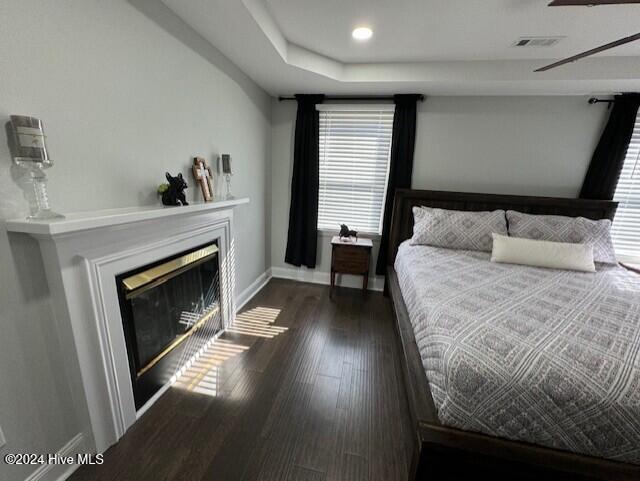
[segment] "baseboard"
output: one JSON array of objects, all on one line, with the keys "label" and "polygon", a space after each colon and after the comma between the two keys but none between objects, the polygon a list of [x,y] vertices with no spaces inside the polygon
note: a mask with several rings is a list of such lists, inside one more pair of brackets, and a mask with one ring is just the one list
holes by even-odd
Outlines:
[{"label": "baseboard", "polygon": [[263,273],[236,297],[236,311],[238,311],[258,293],[268,282],[272,276],[272,269],[270,268]]},{"label": "baseboard", "polygon": [[[330,283],[330,273],[311,269],[302,268],[272,267],[271,272],[272,277],[277,278],[281,278],[306,282],[329,285]],[[355,276],[344,274],[337,274],[336,285],[344,287],[355,288],[362,288],[362,276]],[[369,277],[368,290],[378,291],[382,291],[384,287],[384,277]]]},{"label": "baseboard", "polygon": [[[80,465],[75,464],[43,464],[24,480],[26,481],[65,481]],[[82,433],[78,433],[61,448],[57,453],[60,457],[75,456],[86,452],[84,441],[84,437]]]}]

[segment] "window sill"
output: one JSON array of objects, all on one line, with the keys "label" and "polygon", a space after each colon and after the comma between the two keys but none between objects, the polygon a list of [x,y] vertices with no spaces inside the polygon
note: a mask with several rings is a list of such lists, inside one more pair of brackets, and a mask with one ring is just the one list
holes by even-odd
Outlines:
[{"label": "window sill", "polygon": [[640,273],[640,257],[635,256],[618,255],[617,259],[620,265],[632,271]]},{"label": "window sill", "polygon": [[[318,235],[323,238],[336,236],[340,233],[338,230],[324,229],[318,229]],[[358,232],[358,236],[364,238],[370,239],[374,241],[380,241],[381,235],[376,233]]]},{"label": "window sill", "polygon": [[622,255],[617,255],[616,257],[619,262],[627,264],[636,265],[640,265],[640,257],[636,256]]}]

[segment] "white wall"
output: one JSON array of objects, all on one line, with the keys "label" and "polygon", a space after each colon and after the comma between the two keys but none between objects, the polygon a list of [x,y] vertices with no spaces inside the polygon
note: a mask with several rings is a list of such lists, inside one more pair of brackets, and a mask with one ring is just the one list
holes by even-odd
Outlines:
[{"label": "white wall", "polygon": [[[0,117],[5,124],[10,114],[30,114],[43,119],[49,148],[56,165],[49,172],[51,201],[56,210],[67,212],[158,203],[154,190],[167,170],[191,178],[189,168],[192,155],[203,155],[210,160],[219,152],[231,153],[234,164],[233,191],[238,196],[251,196],[251,203],[236,210],[237,287],[240,292],[269,267],[268,243],[255,242],[266,237],[269,215],[270,98],[217,51],[157,2],[145,0],[56,0],[0,1]],[[86,409],[81,399],[78,369],[69,353],[70,340],[56,332],[37,242],[26,236],[9,234],[0,225],[0,425],[8,443],[0,452],[54,453],[87,425]],[[29,207],[23,195],[21,173],[13,166],[4,137],[0,144],[0,220],[25,216]],[[35,467],[0,464],[0,479],[23,480]],[[189,196],[193,199],[197,190],[190,180]]]},{"label": "white wall", "polygon": [[433,97],[420,104],[418,115],[413,188],[508,194],[574,197],[578,194],[590,159],[605,122],[606,106],[588,104],[586,97]]},{"label": "white wall", "polygon": [[[412,188],[489,193],[575,197],[578,193],[592,153],[598,140],[606,118],[606,106],[588,104],[586,97],[549,97],[430,97],[424,102],[419,102]],[[298,270],[284,262],[289,210],[294,127],[296,107],[295,102],[279,102],[274,100],[272,106],[272,195],[271,262],[275,272],[303,277],[325,280],[330,269],[330,239],[319,234],[319,255],[316,273],[304,269]],[[378,242],[374,241],[374,263],[377,256]],[[354,285],[355,279],[345,276],[348,285]]]}]

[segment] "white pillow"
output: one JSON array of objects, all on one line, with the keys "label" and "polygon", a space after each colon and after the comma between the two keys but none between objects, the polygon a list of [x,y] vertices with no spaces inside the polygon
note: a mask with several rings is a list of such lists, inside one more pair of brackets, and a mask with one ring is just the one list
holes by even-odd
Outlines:
[{"label": "white pillow", "polygon": [[593,256],[593,246],[589,244],[578,244],[557,242],[511,237],[493,233],[493,247],[491,261],[496,262],[517,264],[530,266],[572,270],[588,272],[595,272],[595,268]]}]

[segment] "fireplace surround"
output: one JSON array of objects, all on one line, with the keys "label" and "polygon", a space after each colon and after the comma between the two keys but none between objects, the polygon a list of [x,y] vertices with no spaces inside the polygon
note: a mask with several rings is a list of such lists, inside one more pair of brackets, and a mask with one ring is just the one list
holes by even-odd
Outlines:
[{"label": "fireplace surround", "polygon": [[77,411],[83,420],[81,449],[101,453],[114,444],[163,391],[159,390],[145,402],[136,403],[120,301],[121,294],[117,281],[145,270],[206,246],[215,246],[219,278],[218,329],[225,329],[235,316],[235,280],[234,271],[233,208],[249,201],[248,197],[179,207],[144,207],[70,214],[63,220],[47,221],[7,221],[7,231],[31,235],[38,240],[49,286],[58,336],[66,357],[65,362]]}]

